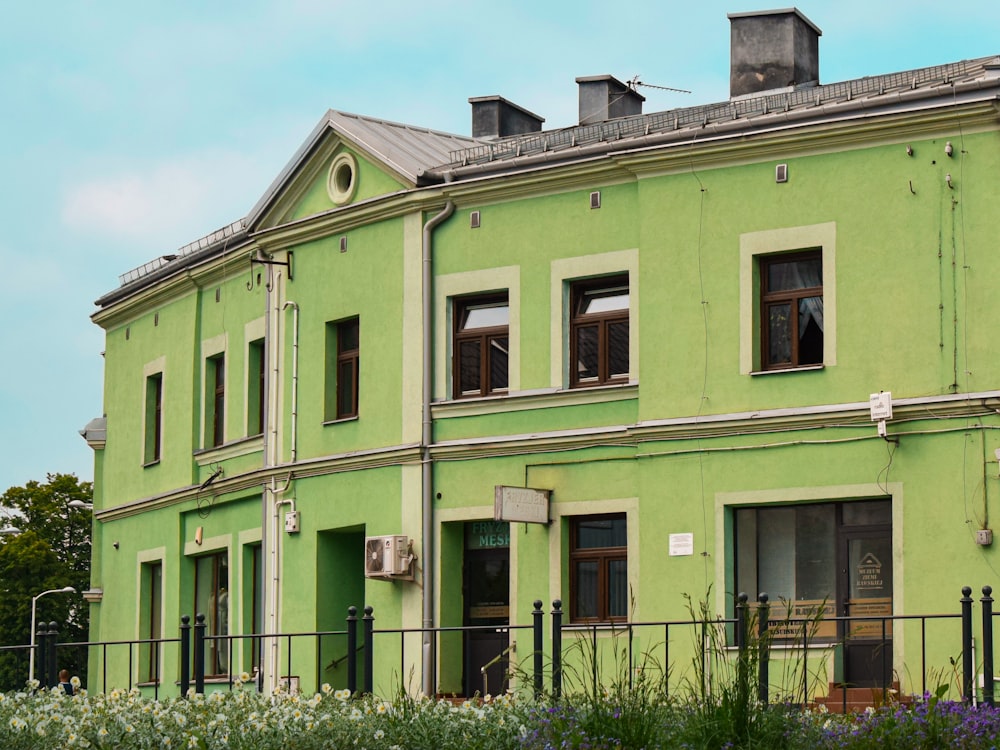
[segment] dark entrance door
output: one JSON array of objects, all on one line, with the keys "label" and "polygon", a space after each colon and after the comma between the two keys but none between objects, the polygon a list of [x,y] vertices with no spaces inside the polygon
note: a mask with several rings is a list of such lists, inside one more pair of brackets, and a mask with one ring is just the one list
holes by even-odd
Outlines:
[{"label": "dark entrance door", "polygon": [[464,639],[463,685],[467,696],[490,693],[496,695],[506,690],[508,665],[508,632],[504,629],[509,623],[509,525],[505,522],[482,521],[466,523],[465,536],[465,556],[463,576],[464,605],[464,626],[476,626],[476,630],[466,632]]},{"label": "dark entrance door", "polygon": [[845,653],[844,680],[846,685],[861,687],[881,687],[891,684],[892,670],[892,621],[877,618],[892,615],[892,586],[893,582],[891,534],[889,530],[859,530],[845,530],[842,534],[841,552],[842,558],[840,589],[842,615],[865,619],[850,620],[842,629]]}]

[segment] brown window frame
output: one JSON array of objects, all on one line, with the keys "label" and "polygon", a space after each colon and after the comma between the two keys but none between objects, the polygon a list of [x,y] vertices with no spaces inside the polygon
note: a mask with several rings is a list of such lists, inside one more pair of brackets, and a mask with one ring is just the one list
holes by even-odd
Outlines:
[{"label": "brown window frame", "polygon": [[[569,352],[569,375],[571,388],[585,388],[624,382],[628,381],[629,373],[610,375],[610,362],[609,329],[613,324],[630,323],[630,309],[591,313],[580,312],[584,300],[594,292],[611,291],[624,287],[627,294],[631,294],[628,274],[626,273],[573,282],[570,289]],[[597,326],[597,377],[581,379],[579,372],[578,348],[579,330]]]},{"label": "brown window frame", "polygon": [[[195,558],[194,591],[194,611],[205,615],[205,636],[230,636],[229,613],[232,609],[229,599],[232,595],[228,557],[228,551],[222,550]],[[218,640],[205,641],[205,673],[207,677],[219,677],[227,675],[231,670],[232,666],[229,661],[231,638],[222,638]],[[227,618],[225,632],[222,631],[218,615],[219,608],[218,599],[221,595],[220,572],[223,567],[226,571],[225,590],[227,597],[226,608]],[[199,607],[200,588],[207,583],[209,592],[209,601],[212,601],[212,591],[216,597],[216,612],[200,612]],[[199,574],[199,563],[207,559],[211,561],[211,581],[203,582]]]},{"label": "brown window frame", "polygon": [[163,636],[162,627],[162,578],[163,564],[161,559],[144,564],[147,581],[147,588],[145,605],[147,609],[148,627],[145,636],[151,641],[143,645],[145,666],[145,678],[148,683],[155,684],[160,681],[160,658],[161,644],[157,641]]},{"label": "brown window frame", "polygon": [[[359,412],[359,381],[360,359],[360,329],[358,316],[337,322],[336,396],[336,419],[343,419],[357,417]],[[343,375],[345,365],[349,368],[351,384],[351,403],[349,409],[342,409],[342,391],[345,379]],[[347,334],[353,328],[354,338],[358,344],[352,349],[345,348],[345,341]]]},{"label": "brown window frame", "polygon": [[146,431],[144,451],[144,465],[152,465],[157,463],[161,460],[162,440],[162,410],[163,388],[163,373],[159,372],[148,376],[146,383],[146,420]]},{"label": "brown window frame", "polygon": [[[509,296],[507,292],[457,298],[454,303],[453,358],[453,398],[472,398],[508,393],[508,384],[501,387],[491,387],[491,381],[494,347],[500,339],[505,340],[509,357],[509,325],[463,329],[468,312],[474,308],[503,306],[507,308],[509,317]],[[479,362],[479,387],[476,391],[462,389],[462,368],[461,345],[470,342],[479,342],[480,357]],[[509,384],[509,358],[504,380]]]},{"label": "brown window frame", "polygon": [[[823,297],[823,283],[815,286],[775,291],[768,289],[768,269],[772,264],[819,259],[822,274],[822,249],[810,250],[761,256],[759,260],[760,293],[761,369],[766,370],[795,369],[822,365],[824,355],[821,350],[818,362],[801,362],[798,307],[801,300],[814,297]],[[770,323],[769,308],[779,305],[788,305],[793,314],[789,316],[790,362],[772,362],[770,358]]]},{"label": "brown window frame", "polygon": [[207,390],[211,405],[211,411],[208,415],[206,441],[209,447],[217,447],[223,445],[225,437],[225,353],[220,353],[206,359],[209,381]]},{"label": "brown window frame", "polygon": [[[593,622],[602,623],[627,621],[627,614],[611,616],[610,611],[611,562],[625,562],[627,578],[628,554],[628,546],[618,546],[577,548],[578,527],[581,522],[590,522],[604,520],[625,520],[627,530],[627,515],[623,513],[612,513],[571,517],[569,526],[570,542],[569,562],[570,580],[570,621],[576,623]],[[579,583],[577,579],[577,563],[584,561],[597,561],[596,597],[597,605],[597,615],[593,617],[580,616],[578,612],[579,598]]]},{"label": "brown window frame", "polygon": [[261,338],[250,342],[248,348],[248,420],[247,431],[248,437],[263,434],[264,428],[265,396],[265,340]]}]

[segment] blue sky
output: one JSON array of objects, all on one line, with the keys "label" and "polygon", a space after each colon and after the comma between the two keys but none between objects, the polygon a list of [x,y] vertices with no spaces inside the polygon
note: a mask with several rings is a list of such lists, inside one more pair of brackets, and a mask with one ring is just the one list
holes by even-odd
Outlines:
[{"label": "blue sky", "polygon": [[[781,3],[705,0],[693,3],[528,2],[287,0],[192,1],[54,0],[44,3],[6,1],[0,33],[0,110],[5,114],[0,147],[0,170],[5,178],[0,211],[0,267],[3,277],[0,386],[0,490],[61,471],[92,480],[92,453],[76,431],[102,412],[103,332],[89,320],[95,299],[118,286],[118,275],[244,216],[329,107],[462,134],[470,133],[469,97],[499,94],[546,118],[546,128],[575,124],[578,76],[605,74],[693,91],[690,95],[644,89],[647,113],[728,98],[729,13],[788,6]],[[1000,53],[1000,4],[995,0],[814,0],[797,6],[821,29],[820,76],[825,83]]]}]

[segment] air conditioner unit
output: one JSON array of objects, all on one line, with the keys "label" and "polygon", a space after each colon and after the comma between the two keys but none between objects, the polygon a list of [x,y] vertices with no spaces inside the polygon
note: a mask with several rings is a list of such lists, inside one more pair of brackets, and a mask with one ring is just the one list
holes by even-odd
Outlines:
[{"label": "air conditioner unit", "polygon": [[408,537],[404,535],[366,536],[365,547],[365,576],[369,578],[388,578],[411,577],[411,564],[413,560]]}]

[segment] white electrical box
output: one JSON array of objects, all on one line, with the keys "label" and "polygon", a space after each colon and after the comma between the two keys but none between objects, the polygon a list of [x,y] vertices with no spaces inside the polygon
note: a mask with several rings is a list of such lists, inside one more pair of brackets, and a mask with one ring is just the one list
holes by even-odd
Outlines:
[{"label": "white electrical box", "polygon": [[298,533],[300,530],[300,520],[298,511],[288,511],[285,515],[284,519],[285,521],[285,529],[286,533]]},{"label": "white electrical box", "polygon": [[365,546],[365,577],[370,578],[378,578],[389,579],[394,578],[412,580],[412,563],[415,558],[410,549],[410,543],[408,537],[404,535],[387,535],[381,536],[366,537]]},{"label": "white electrical box", "polygon": [[882,391],[882,392],[871,394],[869,402],[870,408],[870,417],[872,421],[883,421],[892,419],[892,401],[891,392]]}]

